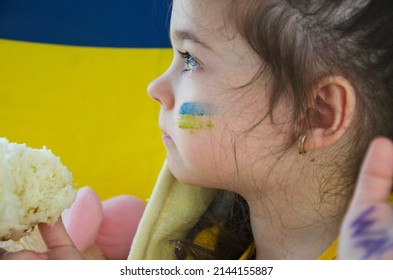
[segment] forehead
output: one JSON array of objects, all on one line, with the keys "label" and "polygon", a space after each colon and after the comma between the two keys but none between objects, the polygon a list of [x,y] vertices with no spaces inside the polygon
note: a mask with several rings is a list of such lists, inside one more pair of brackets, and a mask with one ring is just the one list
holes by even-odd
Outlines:
[{"label": "forehead", "polygon": [[[171,23],[171,38],[175,46],[181,46],[184,41],[189,41],[204,47],[210,51],[209,54],[212,54],[222,62],[229,64],[224,66],[229,68],[235,65],[239,71],[245,71],[244,67],[259,68],[260,60],[244,38],[240,35],[232,22],[228,18],[229,14],[228,10],[227,1],[215,0],[174,0],[173,5]],[[251,71],[254,76],[254,69],[246,69]]]},{"label": "forehead", "polygon": [[222,1],[214,0],[215,1],[203,0],[174,0],[173,4],[171,22],[171,36],[176,37],[180,37],[177,35],[186,35],[178,32],[179,31],[189,31],[193,34],[197,34],[201,37],[221,37],[228,32],[228,27],[224,22],[224,18],[223,5]]}]

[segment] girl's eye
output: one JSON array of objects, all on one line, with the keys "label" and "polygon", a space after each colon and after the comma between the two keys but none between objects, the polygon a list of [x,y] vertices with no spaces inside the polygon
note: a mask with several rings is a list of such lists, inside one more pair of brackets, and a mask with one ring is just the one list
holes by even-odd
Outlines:
[{"label": "girl's eye", "polygon": [[199,62],[191,55],[187,52],[180,52],[179,50],[179,53],[183,58],[185,61],[185,67],[183,71],[186,72],[193,71],[197,70],[201,66]]}]

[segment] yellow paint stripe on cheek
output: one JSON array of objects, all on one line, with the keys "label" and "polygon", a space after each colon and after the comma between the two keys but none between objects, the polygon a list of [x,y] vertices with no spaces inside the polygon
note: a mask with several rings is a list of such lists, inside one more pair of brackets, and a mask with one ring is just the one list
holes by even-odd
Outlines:
[{"label": "yellow paint stripe on cheek", "polygon": [[181,115],[178,120],[178,127],[182,129],[189,130],[195,130],[210,129],[214,127],[213,121],[209,117],[203,116],[183,115]]}]

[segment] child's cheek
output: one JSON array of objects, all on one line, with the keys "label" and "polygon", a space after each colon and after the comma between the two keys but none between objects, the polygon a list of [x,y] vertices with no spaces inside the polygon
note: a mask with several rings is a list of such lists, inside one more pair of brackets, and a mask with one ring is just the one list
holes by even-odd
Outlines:
[{"label": "child's cheek", "polygon": [[214,116],[216,112],[215,108],[212,104],[204,103],[190,102],[186,102],[180,107],[179,111],[178,128],[186,130],[197,130],[210,129],[214,127],[214,124],[212,116]]}]

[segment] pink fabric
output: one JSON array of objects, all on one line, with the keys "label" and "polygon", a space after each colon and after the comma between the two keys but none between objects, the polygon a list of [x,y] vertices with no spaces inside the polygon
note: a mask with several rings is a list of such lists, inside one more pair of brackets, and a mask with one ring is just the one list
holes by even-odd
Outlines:
[{"label": "pink fabric", "polygon": [[103,209],[102,204],[97,194],[89,187],[85,187],[78,190],[76,199],[70,209],[65,210],[62,215],[63,222],[68,233],[74,242],[78,250],[82,252],[95,243],[96,236],[100,228],[103,217]]},{"label": "pink fabric", "polygon": [[70,209],[64,211],[62,216],[65,227],[68,233],[78,249],[82,252],[94,244],[98,247],[107,259],[126,259],[138,225],[145,207],[144,201],[128,195],[123,195],[111,198],[103,202],[101,202],[97,194],[89,187],[85,187],[78,190],[76,199]]}]

